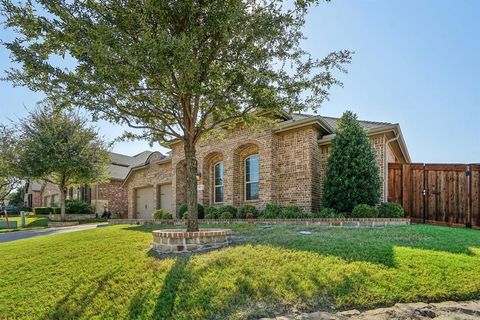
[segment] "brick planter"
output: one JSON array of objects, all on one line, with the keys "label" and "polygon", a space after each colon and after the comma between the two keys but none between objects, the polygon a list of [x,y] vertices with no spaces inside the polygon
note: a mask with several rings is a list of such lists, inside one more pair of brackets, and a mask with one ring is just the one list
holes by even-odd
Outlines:
[{"label": "brick planter", "polygon": [[222,247],[228,245],[232,231],[229,229],[201,229],[197,232],[187,232],[186,230],[178,229],[169,229],[165,230],[156,230],[152,232],[153,236],[153,249],[160,253],[176,253],[196,251],[204,249]]},{"label": "brick planter", "polygon": [[80,225],[78,221],[49,221],[48,223],[48,227],[64,227]]}]

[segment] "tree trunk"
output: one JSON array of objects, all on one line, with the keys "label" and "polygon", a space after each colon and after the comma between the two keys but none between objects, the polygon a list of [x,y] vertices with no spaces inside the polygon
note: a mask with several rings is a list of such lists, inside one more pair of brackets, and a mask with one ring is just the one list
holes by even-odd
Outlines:
[{"label": "tree trunk", "polygon": [[197,173],[197,169],[196,150],[194,142],[186,142],[184,146],[185,155],[186,161],[186,169],[187,191],[187,202],[188,212],[187,231],[192,232],[198,231],[198,215],[197,192],[197,182],[196,177]]},{"label": "tree trunk", "polygon": [[67,190],[63,184],[61,185],[60,186],[60,197],[61,215],[61,221],[65,221],[65,208],[66,210],[65,201],[67,193]]}]

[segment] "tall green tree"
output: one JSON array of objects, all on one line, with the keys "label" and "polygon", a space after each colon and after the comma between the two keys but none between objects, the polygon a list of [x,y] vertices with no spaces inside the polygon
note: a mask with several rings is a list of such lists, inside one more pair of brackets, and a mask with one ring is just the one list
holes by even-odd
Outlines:
[{"label": "tall green tree", "polygon": [[110,160],[105,143],[100,139],[96,130],[88,124],[88,120],[77,113],[72,111],[59,111],[50,104],[45,104],[30,112],[28,116],[21,120],[19,138],[19,148],[16,163],[22,177],[47,181],[59,186],[60,194],[61,218],[65,220],[65,202],[68,188],[81,185],[102,182],[106,179],[108,167]]},{"label": "tall green tree", "polygon": [[[40,0],[17,4],[9,0],[0,0],[6,26],[15,30],[20,36],[5,45],[21,68],[8,71],[8,78],[15,84],[42,91],[61,105],[83,107],[93,112],[94,116],[139,129],[141,133],[126,133],[127,138],[142,138],[164,143],[174,139],[183,143],[186,163],[187,200],[189,215],[187,227],[189,231],[198,231],[196,143],[210,131],[239,123],[260,122],[264,113],[295,112],[310,109],[316,110],[327,97],[330,86],[342,84],[335,76],[336,71],[345,72],[344,65],[351,61],[351,53],[347,51],[332,52],[322,59],[316,59],[301,48],[302,30],[308,10],[316,1],[310,0],[283,1],[273,0],[182,0],[178,1],[156,0],[52,1]],[[69,69],[60,57],[73,61]]]},{"label": "tall green tree", "polygon": [[20,186],[21,182],[17,168],[14,163],[15,155],[16,155],[17,141],[15,133],[13,129],[4,125],[0,125],[0,204],[2,204],[8,199],[11,192],[15,189]]},{"label": "tall green tree", "polygon": [[332,150],[327,162],[326,173],[323,188],[323,194],[322,203],[323,207],[333,208],[340,212],[351,212],[356,204],[362,204],[375,205],[379,203],[380,199],[381,182],[379,173],[379,169],[376,160],[376,153],[371,144],[367,136],[366,132],[357,120],[357,116],[349,110],[343,114],[337,125],[336,135],[333,141]]},{"label": "tall green tree", "polygon": [[9,205],[15,206],[19,208],[23,208],[24,207],[24,203],[25,189],[23,186],[19,186],[14,192],[10,193],[9,198]]}]

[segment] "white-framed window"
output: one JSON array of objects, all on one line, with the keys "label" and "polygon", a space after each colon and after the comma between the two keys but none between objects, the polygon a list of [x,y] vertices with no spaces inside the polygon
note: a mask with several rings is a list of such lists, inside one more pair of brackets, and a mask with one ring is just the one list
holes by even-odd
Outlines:
[{"label": "white-framed window", "polygon": [[245,200],[259,200],[259,158],[258,154],[254,154],[245,159]]},{"label": "white-framed window", "polygon": [[214,165],[214,203],[222,203],[224,198],[224,166],[223,162],[219,162]]}]

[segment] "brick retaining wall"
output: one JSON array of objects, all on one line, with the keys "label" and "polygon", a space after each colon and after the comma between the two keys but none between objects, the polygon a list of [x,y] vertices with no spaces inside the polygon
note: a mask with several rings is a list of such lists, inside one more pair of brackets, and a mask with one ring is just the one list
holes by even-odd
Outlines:
[{"label": "brick retaining wall", "polygon": [[[391,226],[410,225],[410,219],[369,218],[343,218],[339,219],[329,218],[325,219],[317,218],[306,218],[304,219],[254,219],[250,220],[244,219],[199,219],[199,224],[225,224],[248,223],[253,223],[257,224],[261,223],[278,224],[300,224],[320,226],[331,227],[382,227]],[[163,220],[139,219],[115,219],[113,220],[109,220],[109,225],[126,224],[130,224],[173,225],[186,225],[186,220],[181,219]]]}]

